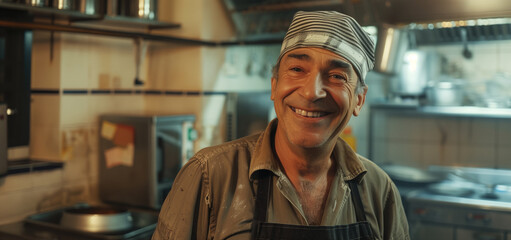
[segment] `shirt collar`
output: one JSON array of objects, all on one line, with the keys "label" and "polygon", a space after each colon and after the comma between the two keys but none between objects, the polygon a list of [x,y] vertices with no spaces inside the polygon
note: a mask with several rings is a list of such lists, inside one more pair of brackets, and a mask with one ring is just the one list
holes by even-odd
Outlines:
[{"label": "shirt collar", "polygon": [[[275,156],[273,152],[273,148],[272,146],[276,128],[277,128],[278,120],[274,118],[268,125],[265,131],[260,135],[255,147],[254,154],[250,164],[249,174],[251,179],[253,179],[253,174],[259,170],[268,170],[281,177],[282,172]],[[367,170],[360,160],[357,154],[339,137],[333,151],[333,159],[337,161],[338,173],[342,176],[344,181],[348,181],[360,177],[359,180],[367,171]]]},{"label": "shirt collar", "polygon": [[253,158],[251,159],[249,171],[249,175],[252,180],[254,178],[253,173],[259,170],[270,170],[275,174],[280,176],[281,172],[274,154],[272,144],[276,129],[278,120],[274,118],[268,125],[264,132],[260,135],[255,147]]}]

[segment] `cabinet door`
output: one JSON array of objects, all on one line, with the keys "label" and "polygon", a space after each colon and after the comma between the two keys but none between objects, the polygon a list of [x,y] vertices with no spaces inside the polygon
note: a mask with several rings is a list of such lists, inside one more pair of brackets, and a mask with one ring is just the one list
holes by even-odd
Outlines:
[{"label": "cabinet door", "polygon": [[456,240],[505,240],[505,233],[503,232],[495,231],[491,231],[475,229],[467,229],[460,228],[456,229]]},{"label": "cabinet door", "polygon": [[421,223],[416,223],[411,226],[411,230],[412,238],[410,239],[417,240],[454,240],[454,227],[448,226],[437,225]]}]

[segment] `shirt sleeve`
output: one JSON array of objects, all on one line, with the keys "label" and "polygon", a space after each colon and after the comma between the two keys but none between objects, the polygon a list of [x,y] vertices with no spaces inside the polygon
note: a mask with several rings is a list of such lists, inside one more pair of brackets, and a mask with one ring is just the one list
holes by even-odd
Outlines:
[{"label": "shirt sleeve", "polygon": [[391,186],[385,202],[384,215],[384,230],[383,234],[385,240],[409,240],[409,228],[408,223],[399,192],[397,188],[393,182],[389,182]]},{"label": "shirt sleeve", "polygon": [[151,240],[198,239],[207,239],[208,227],[208,207],[206,201],[208,194],[204,179],[205,174],[204,165],[197,158],[192,158],[180,171],[175,180],[169,194],[163,204],[160,212],[158,222]]}]

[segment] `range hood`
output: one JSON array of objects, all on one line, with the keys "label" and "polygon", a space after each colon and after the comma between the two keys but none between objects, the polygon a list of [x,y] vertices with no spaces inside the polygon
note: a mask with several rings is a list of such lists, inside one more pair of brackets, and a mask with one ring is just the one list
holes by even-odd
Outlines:
[{"label": "range hood", "polygon": [[467,28],[467,36],[469,41],[500,39],[508,39],[511,31],[510,24],[505,21],[489,22],[476,22],[472,25],[463,25],[470,21],[494,18],[504,19],[511,18],[511,0],[488,0],[484,1],[478,0],[223,0],[228,13],[233,21],[240,39],[266,39],[271,38],[278,39],[283,37],[295,12],[302,10],[335,10],[352,16],[363,25],[379,26],[383,24],[390,24],[398,26],[410,26],[417,36],[418,44],[426,44],[440,42],[460,41],[461,37],[456,27],[462,27]]},{"label": "range hood", "polygon": [[355,17],[359,21],[363,20],[366,25],[377,22],[372,18],[377,15],[372,13],[373,6],[365,3],[369,0],[223,0],[226,9],[232,20],[237,32],[238,38],[243,39],[282,39],[288,28],[294,14],[298,11],[329,10],[333,10],[345,13]]}]

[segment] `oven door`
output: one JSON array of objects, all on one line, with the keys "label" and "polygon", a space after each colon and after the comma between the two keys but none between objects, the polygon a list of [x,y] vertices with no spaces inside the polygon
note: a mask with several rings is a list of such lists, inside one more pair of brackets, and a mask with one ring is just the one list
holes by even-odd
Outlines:
[{"label": "oven door", "polygon": [[486,230],[458,228],[456,231],[456,240],[504,240],[505,238],[505,232],[495,231],[490,231]]},{"label": "oven door", "polygon": [[413,223],[411,221],[410,225],[411,239],[418,240],[454,240],[454,227],[447,225],[432,224],[428,223],[423,223],[418,221]]}]

